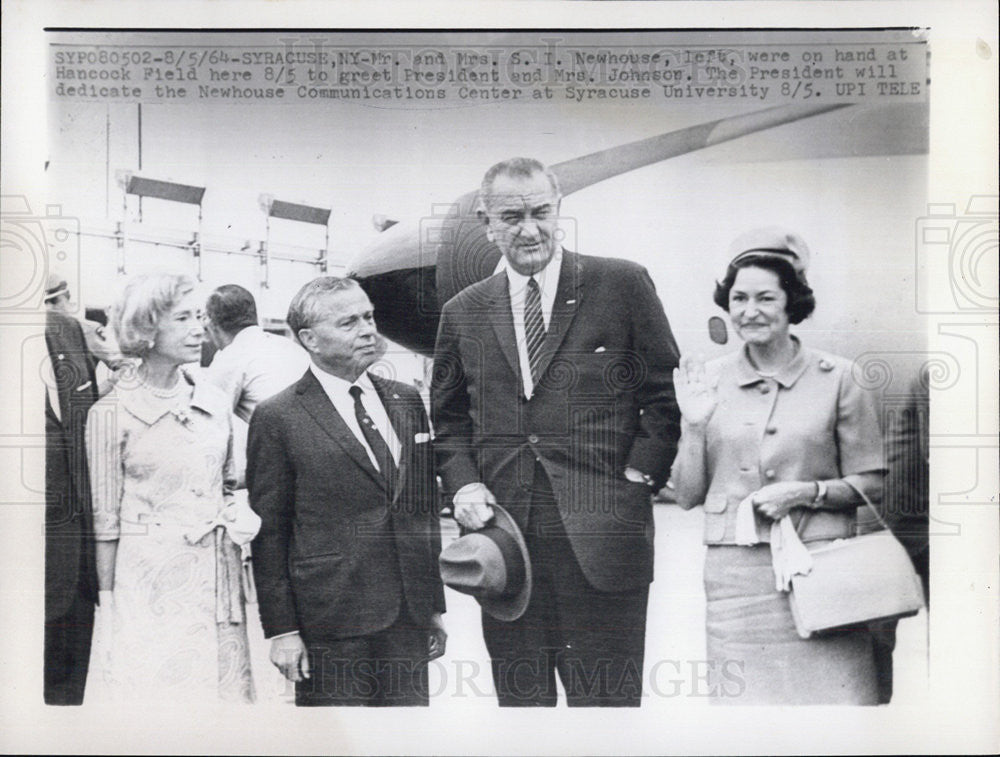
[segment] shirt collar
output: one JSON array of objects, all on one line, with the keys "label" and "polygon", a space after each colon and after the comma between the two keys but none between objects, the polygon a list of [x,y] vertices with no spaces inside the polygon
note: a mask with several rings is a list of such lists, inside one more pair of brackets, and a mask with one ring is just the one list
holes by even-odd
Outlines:
[{"label": "shirt collar", "polygon": [[331,395],[349,395],[350,388],[356,385],[360,387],[365,394],[376,394],[375,388],[367,372],[363,372],[354,382],[349,382],[318,367],[314,362],[310,362],[309,368],[327,393]]},{"label": "shirt collar", "polygon": [[539,285],[541,291],[548,291],[549,287],[553,288],[557,287],[563,252],[561,245],[545,267],[531,276],[520,274],[507,264],[506,258],[501,258],[502,269],[506,271],[511,292],[522,292],[526,290],[528,280],[533,276]]},{"label": "shirt collar", "polygon": [[[794,357],[776,373],[773,378],[780,385],[785,388],[792,387],[805,370],[808,364],[808,352],[801,344],[797,337],[791,336],[796,348]],[[749,386],[764,380],[757,372],[749,358],[748,345],[744,344],[739,356],[736,367],[737,373],[737,382],[739,386]]]}]

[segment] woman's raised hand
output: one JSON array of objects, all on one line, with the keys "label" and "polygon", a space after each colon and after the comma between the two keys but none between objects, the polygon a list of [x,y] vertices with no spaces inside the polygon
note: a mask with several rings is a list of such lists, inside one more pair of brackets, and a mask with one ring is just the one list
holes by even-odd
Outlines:
[{"label": "woman's raised hand", "polygon": [[691,357],[681,356],[679,367],[673,370],[673,380],[678,404],[684,420],[689,424],[696,426],[704,425],[711,417],[718,403],[717,388],[719,376],[709,376],[706,371],[704,359],[701,354]]}]

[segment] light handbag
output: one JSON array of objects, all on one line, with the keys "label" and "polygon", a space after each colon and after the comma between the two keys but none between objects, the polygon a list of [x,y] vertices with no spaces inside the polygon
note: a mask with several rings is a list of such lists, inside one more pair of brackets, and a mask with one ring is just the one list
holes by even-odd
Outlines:
[{"label": "light handbag", "polygon": [[904,547],[891,532],[863,492],[845,480],[862,497],[881,525],[881,530],[835,541],[809,549],[814,565],[808,575],[794,575],[791,580],[790,606],[798,634],[802,639],[851,627],[915,615],[925,605],[921,582]]}]

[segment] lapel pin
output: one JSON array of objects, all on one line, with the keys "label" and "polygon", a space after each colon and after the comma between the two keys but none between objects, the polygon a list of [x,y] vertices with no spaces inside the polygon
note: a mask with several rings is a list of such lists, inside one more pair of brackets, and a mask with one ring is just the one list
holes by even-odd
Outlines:
[{"label": "lapel pin", "polygon": [[576,299],[569,299],[571,300],[567,300],[565,304],[569,305],[570,304],[574,304],[576,303]]}]

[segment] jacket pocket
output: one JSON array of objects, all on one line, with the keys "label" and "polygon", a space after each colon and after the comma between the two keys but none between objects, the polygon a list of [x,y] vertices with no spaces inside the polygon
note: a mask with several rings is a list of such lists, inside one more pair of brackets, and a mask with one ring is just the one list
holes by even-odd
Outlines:
[{"label": "jacket pocket", "polygon": [[293,557],[291,562],[293,566],[305,566],[320,561],[337,561],[343,558],[343,554],[338,551],[332,551],[313,555],[309,555],[297,557]]}]

